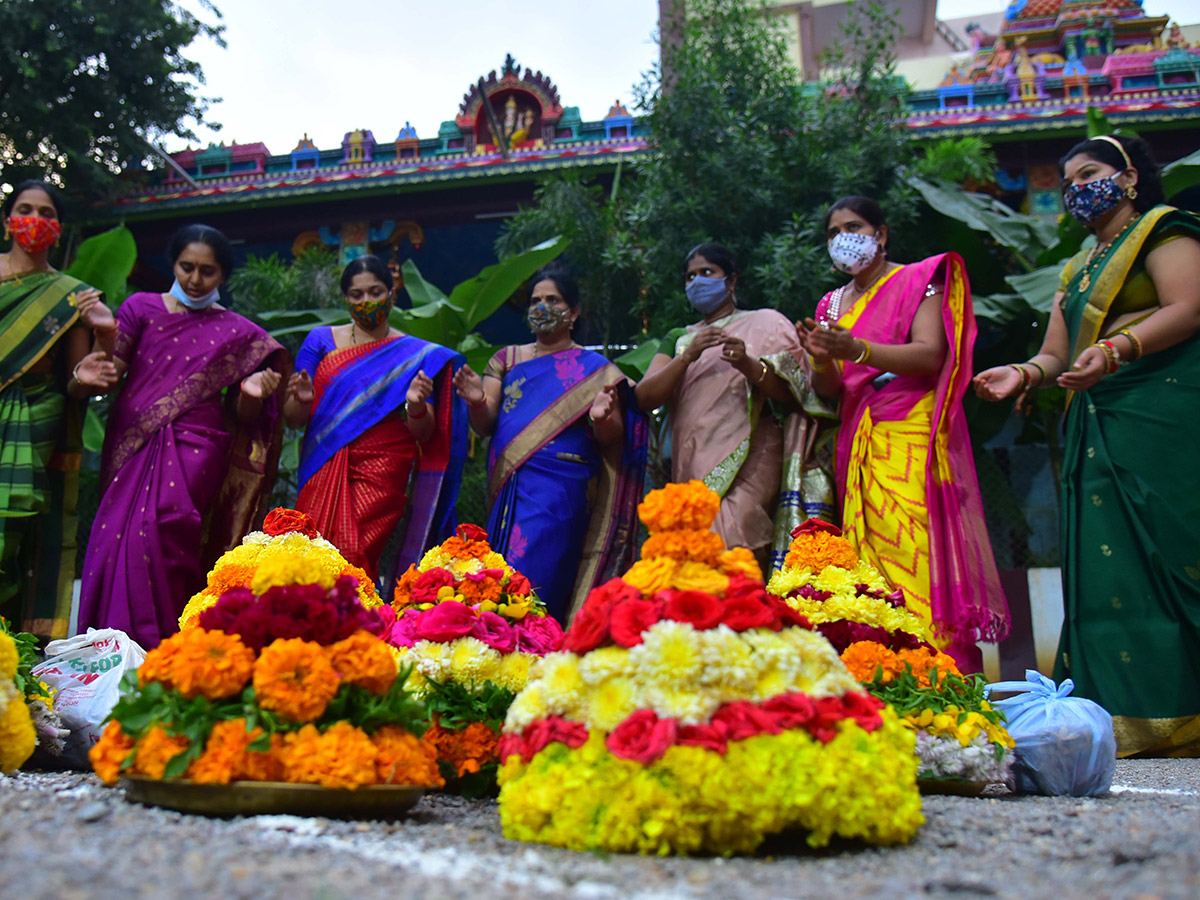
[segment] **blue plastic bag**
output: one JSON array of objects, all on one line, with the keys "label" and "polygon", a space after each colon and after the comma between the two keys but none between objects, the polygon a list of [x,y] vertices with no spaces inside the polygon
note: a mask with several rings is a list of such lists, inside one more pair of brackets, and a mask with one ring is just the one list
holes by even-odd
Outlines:
[{"label": "blue plastic bag", "polygon": [[1094,701],[1069,696],[1073,688],[1072,679],[1065,679],[1060,686],[1035,670],[1026,670],[1026,681],[1001,682],[988,685],[988,692],[1023,692],[1018,696],[991,703],[994,707],[1003,711],[1007,719],[1007,730],[1015,742],[1013,773],[1016,792],[1051,795],[1098,796],[1108,792],[1115,769],[1116,747],[1111,715]]}]

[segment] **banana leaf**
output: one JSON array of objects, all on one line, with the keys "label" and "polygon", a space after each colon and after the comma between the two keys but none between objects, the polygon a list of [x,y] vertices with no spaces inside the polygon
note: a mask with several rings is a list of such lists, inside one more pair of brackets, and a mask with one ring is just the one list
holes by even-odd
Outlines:
[{"label": "banana leaf", "polygon": [[1164,167],[1162,173],[1162,183],[1165,195],[1168,201],[1184,190],[1200,184],[1200,149],[1187,156],[1173,162]]},{"label": "banana leaf", "polygon": [[101,419],[91,403],[86,408],[82,436],[82,442],[85,449],[96,454],[102,450],[106,428],[105,421]]},{"label": "banana leaf", "polygon": [[413,307],[423,306],[450,299],[442,291],[424,278],[413,261],[409,259],[402,264],[402,276],[405,289],[411,298]]},{"label": "banana leaf", "polygon": [[107,303],[115,309],[127,296],[126,281],[136,262],[137,246],[132,234],[123,224],[84,240],[80,245],[74,263],[66,269],[66,273],[103,292]]},{"label": "banana leaf", "polygon": [[662,342],[656,338],[650,338],[633,349],[628,351],[613,359],[613,363],[628,377],[634,381],[640,381],[644,376],[653,358]]},{"label": "banana leaf", "polygon": [[468,331],[473,330],[499,308],[528,279],[540,268],[559,256],[566,248],[567,242],[558,236],[535,246],[526,252],[502,259],[497,263],[484,269],[475,277],[454,287],[449,297],[450,304],[461,313]]},{"label": "banana leaf", "polygon": [[1048,315],[1051,309],[1054,295],[1058,291],[1059,281],[1062,265],[1054,264],[1023,274],[1006,276],[1006,280],[1020,295],[1031,310],[1040,315]]},{"label": "banana leaf", "polygon": [[273,337],[277,339],[283,336],[298,333],[306,333],[317,327],[329,325],[346,324],[349,318],[345,310],[332,308],[318,308],[298,310],[268,310],[257,313],[255,317],[261,326]]}]

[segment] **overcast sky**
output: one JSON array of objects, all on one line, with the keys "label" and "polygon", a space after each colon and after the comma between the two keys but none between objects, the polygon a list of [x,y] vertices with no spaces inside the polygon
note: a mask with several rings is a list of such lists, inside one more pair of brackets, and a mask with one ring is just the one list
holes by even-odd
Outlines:
[{"label": "overcast sky", "polygon": [[[345,132],[357,127],[372,129],[378,141],[391,141],[408,120],[422,137],[434,137],[441,122],[454,117],[463,94],[481,75],[501,67],[506,53],[512,53],[521,65],[545,72],[557,85],[564,105],[578,107],[585,121],[603,118],[615,98],[631,105],[634,86],[656,60],[657,0],[527,0],[517,3],[464,0],[215,0],[226,27],[226,49],[200,39],[186,53],[202,64],[207,80],[203,95],[222,99],[209,110],[208,118],[225,126],[219,132],[197,128],[201,146],[210,141],[264,142],[273,154],[288,153],[305,131],[322,149],[339,145]],[[939,0],[939,15],[945,18],[979,14],[1005,7],[1003,0]],[[1149,12],[1180,16],[1185,23],[1199,19],[1197,0],[1145,0]],[[186,142],[169,138],[167,149],[182,150]],[[181,0],[185,8],[200,10],[200,0]]]}]

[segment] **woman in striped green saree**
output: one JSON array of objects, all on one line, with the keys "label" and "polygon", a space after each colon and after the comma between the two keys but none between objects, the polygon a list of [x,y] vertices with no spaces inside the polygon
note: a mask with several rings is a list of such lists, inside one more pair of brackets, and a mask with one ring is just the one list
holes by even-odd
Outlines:
[{"label": "woman in striped green saree", "polygon": [[1061,537],[1065,615],[1055,678],[1071,677],[1077,693],[1097,701],[1113,715],[1118,755],[1200,756],[1200,477],[1195,466],[1200,392],[1200,218],[1165,205],[1157,168],[1142,140],[1107,135],[1075,146],[1062,161],[1065,206],[1095,233],[1096,243],[1066,263],[1042,351],[1026,363],[987,370],[976,377],[977,392],[985,399],[1000,399],[1053,380],[1070,392],[1065,427]]},{"label": "woman in striped green saree", "polygon": [[[4,203],[5,235],[13,240],[11,250],[0,254],[0,613],[23,629],[45,637],[66,637],[75,569],[75,515],[84,397],[107,390],[116,379],[115,369],[107,357],[117,324],[96,290],[51,268],[46,258],[60,231],[60,204],[55,189],[40,181],[21,182]],[[96,329],[97,349],[89,354],[90,329]]]}]

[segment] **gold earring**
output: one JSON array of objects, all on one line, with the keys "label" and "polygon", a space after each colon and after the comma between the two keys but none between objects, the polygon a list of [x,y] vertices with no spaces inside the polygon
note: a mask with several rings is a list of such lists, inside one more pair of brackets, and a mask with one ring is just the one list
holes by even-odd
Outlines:
[{"label": "gold earring", "polygon": [[1136,187],[1131,183],[1126,187],[1125,194],[1130,200],[1134,200],[1138,197],[1138,193]]}]

